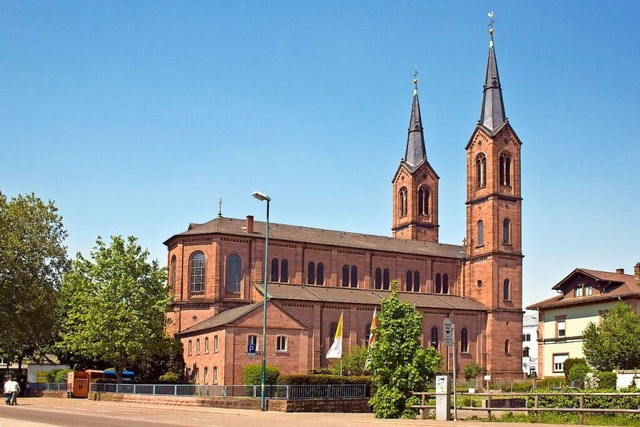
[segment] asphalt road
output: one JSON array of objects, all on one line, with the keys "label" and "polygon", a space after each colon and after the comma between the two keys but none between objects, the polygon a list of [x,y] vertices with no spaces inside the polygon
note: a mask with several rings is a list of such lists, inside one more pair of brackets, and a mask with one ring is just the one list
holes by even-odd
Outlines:
[{"label": "asphalt road", "polygon": [[[442,426],[487,427],[493,425],[502,427],[517,426],[521,427],[525,424],[491,423],[479,421],[464,421],[402,420],[378,420],[371,414],[337,413],[287,413],[272,411],[264,412],[248,410],[141,404],[117,402],[93,401],[83,399],[40,398],[20,398],[17,406],[0,405],[0,427],[46,427],[54,426],[111,427],[138,426],[142,427],[161,426],[256,427],[285,426],[308,427],[377,426]],[[549,424],[544,427],[554,427]]]}]

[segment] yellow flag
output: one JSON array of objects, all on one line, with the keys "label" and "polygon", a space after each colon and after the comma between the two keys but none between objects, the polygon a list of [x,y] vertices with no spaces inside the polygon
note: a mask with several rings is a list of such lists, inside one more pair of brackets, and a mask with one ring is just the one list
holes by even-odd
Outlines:
[{"label": "yellow flag", "polygon": [[343,317],[343,313],[341,313],[338,323],[335,335],[333,344],[332,345],[327,353],[326,358],[329,359],[333,358],[334,359],[341,359],[342,355],[342,341]]}]

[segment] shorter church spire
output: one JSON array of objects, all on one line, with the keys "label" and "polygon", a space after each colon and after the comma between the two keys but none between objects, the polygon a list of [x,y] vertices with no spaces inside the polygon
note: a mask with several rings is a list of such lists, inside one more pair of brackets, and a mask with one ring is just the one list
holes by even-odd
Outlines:
[{"label": "shorter church spire", "polygon": [[417,76],[418,72],[416,68],[414,75],[414,92],[409,127],[408,132],[408,136],[405,155],[404,159],[405,163],[411,167],[415,167],[426,159],[426,153],[420,108],[418,97],[418,81]]},{"label": "shorter church spire", "polygon": [[490,43],[485,82],[484,86],[482,108],[479,123],[492,132],[499,128],[506,120],[504,106],[495,53],[493,35],[494,31],[493,26],[493,11],[488,14],[490,21]]}]

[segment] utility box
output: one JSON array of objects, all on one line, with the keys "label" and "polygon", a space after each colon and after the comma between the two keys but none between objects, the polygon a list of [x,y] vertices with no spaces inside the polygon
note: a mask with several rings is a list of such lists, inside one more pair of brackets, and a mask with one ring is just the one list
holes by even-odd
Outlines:
[{"label": "utility box", "polygon": [[451,420],[450,406],[451,402],[451,382],[448,375],[438,375],[436,378],[436,421],[447,421]]},{"label": "utility box", "polygon": [[87,398],[89,390],[89,374],[86,372],[69,372],[67,375],[67,389],[68,397],[73,398]]}]

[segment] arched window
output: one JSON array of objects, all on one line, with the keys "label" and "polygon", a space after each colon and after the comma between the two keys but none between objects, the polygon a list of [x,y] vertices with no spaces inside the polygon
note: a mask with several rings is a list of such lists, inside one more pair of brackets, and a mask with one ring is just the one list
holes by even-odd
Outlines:
[{"label": "arched window", "polygon": [[205,337],[204,348],[204,353],[207,354],[209,353],[209,337]]},{"label": "arched window", "polygon": [[438,332],[438,328],[435,326],[431,328],[431,345],[434,347],[438,348],[439,344]]},{"label": "arched window", "polygon": [[192,354],[192,340],[188,340],[187,350],[187,354],[190,355]]},{"label": "arched window", "polygon": [[382,289],[382,272],[381,268],[376,268],[375,272],[374,283],[374,289]]},{"label": "arched window", "polygon": [[419,215],[425,215],[425,216],[430,214],[429,203],[430,205],[430,193],[429,189],[425,186],[421,186],[418,192],[418,211]]},{"label": "arched window", "polygon": [[227,292],[232,293],[240,293],[241,275],[241,260],[239,255],[235,254],[231,254],[227,257],[226,280],[226,288]]},{"label": "arched window", "polygon": [[288,281],[288,260],[284,258],[281,262],[281,269],[280,282],[287,283]]},{"label": "arched window", "polygon": [[383,272],[383,290],[389,290],[390,286],[390,273],[388,268],[385,268]]},{"label": "arched window", "polygon": [[255,351],[259,351],[258,342],[258,336],[256,335],[249,335],[247,338],[247,342],[248,346],[255,346],[253,347],[257,350]]},{"label": "arched window", "polygon": [[437,273],[436,275],[435,288],[435,293],[439,294],[440,293],[442,292],[442,288],[441,277],[440,273]]},{"label": "arched window", "polygon": [[443,277],[442,293],[444,294],[448,294],[449,292],[448,274],[444,274]]},{"label": "arched window", "polygon": [[200,293],[204,292],[205,278],[205,258],[203,252],[196,252],[191,255],[190,261],[190,289],[192,293]]},{"label": "arched window", "polygon": [[342,269],[342,286],[344,287],[348,287],[349,285],[349,267],[348,265],[344,265]]},{"label": "arched window", "polygon": [[501,185],[510,186],[511,184],[511,157],[509,153],[504,152],[500,154],[499,162],[500,172],[499,176]]},{"label": "arched window", "polygon": [[503,221],[503,244],[509,244],[511,243],[510,236],[510,229],[511,223],[509,219],[505,218]]},{"label": "arched window", "polygon": [[279,272],[279,262],[278,258],[273,258],[271,262],[271,279],[269,279],[273,282],[278,282],[280,277]]},{"label": "arched window", "polygon": [[462,328],[460,336],[461,350],[462,353],[467,353],[468,351],[468,332],[466,328]]},{"label": "arched window", "polygon": [[315,263],[311,261],[311,262],[308,263],[308,270],[307,275],[308,273],[307,283],[310,284],[315,284]]},{"label": "arched window", "polygon": [[486,173],[487,175],[486,166],[486,155],[483,153],[481,153],[476,156],[476,183],[478,189],[486,187]]},{"label": "arched window", "polygon": [[204,378],[203,380],[204,384],[208,384],[208,367],[204,367]]},{"label": "arched window", "polygon": [[477,223],[477,246],[483,246],[484,244],[484,237],[483,222],[484,221],[480,220]]},{"label": "arched window", "polygon": [[323,263],[318,263],[317,268],[317,285],[324,285],[324,268]]},{"label": "arched window", "polygon": [[411,271],[407,271],[406,274],[406,291],[408,292],[412,292],[413,290],[413,276]]},{"label": "arched window", "polygon": [[510,296],[510,281],[509,279],[505,279],[503,285],[503,298],[505,301],[509,301],[511,299]]},{"label": "arched window", "polygon": [[170,268],[170,281],[169,285],[172,291],[175,292],[176,288],[177,278],[177,260],[175,255],[173,255],[171,259]]},{"label": "arched window", "polygon": [[276,351],[283,352],[287,351],[287,337],[285,336],[277,336],[276,339]]},{"label": "arched window", "polygon": [[415,292],[419,292],[420,290],[420,276],[418,271],[415,271],[414,274],[413,287],[413,291]]},{"label": "arched window", "polygon": [[218,382],[218,367],[213,366],[213,376],[212,380],[213,384],[217,384]]},{"label": "arched window", "polygon": [[407,188],[403,186],[400,190],[400,213],[399,211],[400,217],[403,217],[407,215],[408,211],[408,195]]},{"label": "arched window", "polygon": [[355,266],[351,266],[351,286],[352,288],[356,288],[358,285],[358,276],[357,267]]},{"label": "arched window", "polygon": [[196,355],[198,355],[200,354],[200,339],[198,339],[200,338],[196,339],[196,351],[195,349]]},{"label": "arched window", "polygon": [[506,354],[510,354],[510,341],[508,338],[504,343],[504,353]]},{"label": "arched window", "polygon": [[213,350],[214,352],[218,352],[219,350],[219,340],[218,335],[216,335],[214,336],[213,345]]}]

